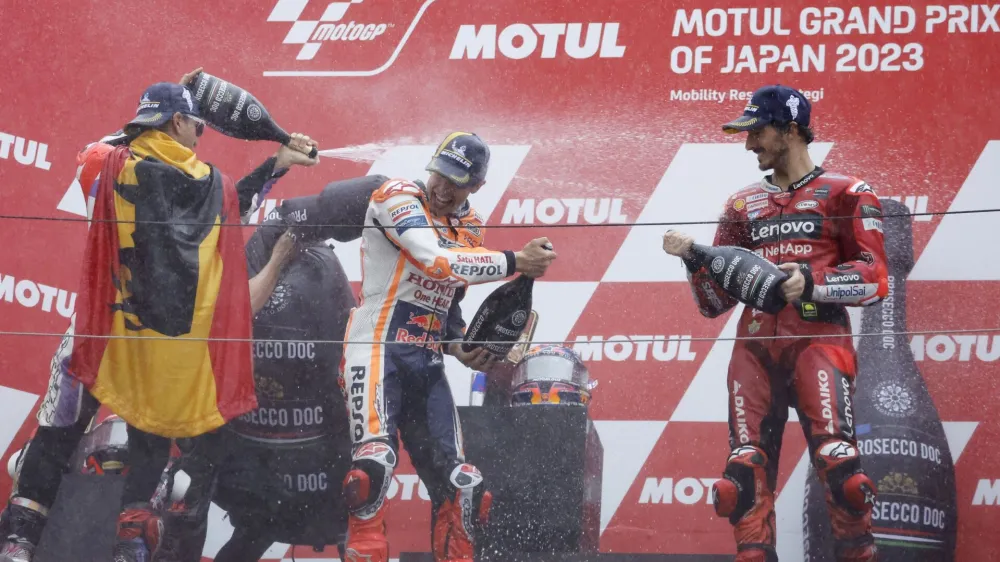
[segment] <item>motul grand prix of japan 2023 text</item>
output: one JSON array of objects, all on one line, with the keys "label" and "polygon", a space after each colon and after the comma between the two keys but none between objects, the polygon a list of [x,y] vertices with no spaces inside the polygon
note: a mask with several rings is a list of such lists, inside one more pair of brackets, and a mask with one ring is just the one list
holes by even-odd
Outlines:
[{"label": "motul grand prix of japan 2023 text", "polygon": [[[632,223],[678,223],[701,244],[711,244],[726,197],[763,176],[739,135],[725,136],[718,126],[742,112],[753,89],[768,83],[788,84],[802,90],[813,104],[811,157],[826,169],[863,178],[881,198],[898,200],[911,210],[914,265],[906,281],[906,315],[913,361],[936,408],[954,467],[957,561],[1000,561],[995,532],[1000,524],[1000,421],[996,416],[1000,351],[1000,247],[996,243],[997,213],[942,213],[1000,208],[1000,108],[994,99],[1000,71],[1000,4],[864,3],[864,7],[780,0],[756,7],[708,1],[638,4],[633,0],[566,0],[470,2],[455,0],[370,0],[170,1],[74,3],[41,0],[5,6],[0,119],[0,215],[71,219],[85,217],[86,205],[74,179],[77,151],[134,117],[136,101],[149,83],[175,80],[198,66],[254,92],[286,131],[309,134],[325,149],[372,144],[371,160],[326,158],[281,180],[252,220],[256,224],[284,198],[317,193],[329,181],[373,173],[419,180],[436,144],[451,130],[475,131],[490,145],[492,156],[486,185],[470,200],[486,220],[489,248],[519,248],[533,237],[548,236],[560,255],[534,289],[538,341],[570,341],[600,384],[589,408],[605,449],[599,545],[606,552],[732,554],[732,527],[712,510],[711,488],[728,455],[726,371],[741,306],[716,320],[698,314],[680,261],[661,253],[661,236],[668,227]],[[0,218],[0,332],[63,333],[74,305],[86,223]],[[30,434],[59,337],[0,335],[0,447],[3,463]],[[794,412],[785,435],[776,495],[778,552],[782,560],[803,560],[803,507],[809,456]],[[428,551],[429,499],[407,460],[403,460],[390,487],[392,552]],[[240,141],[207,131],[197,154],[238,179],[277,148],[274,143]],[[466,405],[471,372],[449,356],[446,365],[457,402]],[[339,244],[336,249],[356,288],[360,279],[359,242]],[[205,556],[211,558],[228,535],[222,515],[214,511]],[[885,412],[916,407],[903,390],[875,394]],[[463,305],[467,321],[496,283],[472,287]],[[860,368],[859,393],[894,375]],[[906,509],[879,508],[880,521],[909,516]],[[899,462],[921,461],[918,449],[899,450]],[[297,559],[337,556],[328,552],[296,551]],[[287,556],[279,544],[267,557]],[[11,484],[2,474],[0,493]]]}]

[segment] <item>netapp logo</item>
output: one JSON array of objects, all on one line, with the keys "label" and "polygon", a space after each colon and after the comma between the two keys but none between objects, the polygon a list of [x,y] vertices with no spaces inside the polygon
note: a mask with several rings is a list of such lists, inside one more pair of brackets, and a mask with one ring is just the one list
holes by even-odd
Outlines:
[{"label": "netapp logo", "polygon": [[532,56],[541,42],[541,59],[555,59],[561,48],[564,55],[572,59],[609,58],[622,58],[626,48],[618,44],[619,23],[586,23],[586,34],[583,23],[556,23],[534,24],[514,23],[498,33],[496,25],[464,25],[460,26],[449,59],[495,59],[498,49],[503,58],[519,60]]},{"label": "netapp logo", "polygon": [[789,215],[782,220],[774,220],[760,221],[752,223],[751,234],[752,241],[757,244],[764,244],[793,239],[819,239],[822,235],[822,220],[813,215]]}]

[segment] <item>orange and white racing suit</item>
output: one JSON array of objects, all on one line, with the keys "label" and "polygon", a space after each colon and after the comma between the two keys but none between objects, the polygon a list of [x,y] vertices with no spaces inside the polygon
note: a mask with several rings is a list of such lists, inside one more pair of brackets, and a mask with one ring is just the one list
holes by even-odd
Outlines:
[{"label": "orange and white racing suit", "polygon": [[466,204],[457,214],[448,217],[432,216],[423,187],[397,178],[384,183],[370,198],[362,241],[362,280],[360,304],[350,315],[340,376],[345,394],[353,443],[352,469],[344,480],[345,495],[351,508],[346,557],[381,562],[388,560],[385,515],[388,505],[386,495],[398,457],[397,428],[418,475],[427,487],[432,503],[432,543],[435,560],[472,560],[473,518],[484,519],[489,506],[489,494],[483,490],[481,473],[464,459],[461,428],[443,366],[443,342],[462,339],[464,325],[458,305],[468,285],[501,280],[515,273],[514,252],[483,249],[482,219]]}]

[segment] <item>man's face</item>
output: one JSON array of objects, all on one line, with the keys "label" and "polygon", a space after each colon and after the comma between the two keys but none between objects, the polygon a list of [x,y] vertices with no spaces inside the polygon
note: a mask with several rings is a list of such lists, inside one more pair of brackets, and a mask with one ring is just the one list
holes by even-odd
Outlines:
[{"label": "man's face", "polygon": [[427,183],[428,202],[431,213],[437,216],[450,215],[459,209],[466,201],[470,195],[478,190],[481,184],[471,188],[458,186],[447,178],[432,171]]},{"label": "man's face", "polygon": [[788,151],[788,143],[785,136],[770,124],[755,130],[749,131],[745,145],[746,149],[757,154],[759,169],[763,171],[769,170],[781,165],[786,159]]},{"label": "man's face", "polygon": [[204,122],[201,120],[188,115],[178,113],[172,116],[175,134],[175,138],[179,143],[193,151],[198,144],[198,140],[204,130]]}]

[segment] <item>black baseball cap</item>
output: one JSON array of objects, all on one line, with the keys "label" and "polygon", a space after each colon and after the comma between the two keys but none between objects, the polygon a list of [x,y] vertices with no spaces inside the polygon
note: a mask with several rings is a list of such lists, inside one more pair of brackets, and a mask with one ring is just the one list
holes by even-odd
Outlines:
[{"label": "black baseball cap", "polygon": [[808,127],[810,120],[811,104],[800,91],[786,86],[778,85],[767,85],[755,91],[741,116],[721,126],[724,132],[731,134],[758,129],[772,123],[777,124],[782,124],[794,122],[804,127]]},{"label": "black baseball cap", "polygon": [[435,152],[425,170],[435,172],[447,178],[460,187],[474,186],[485,180],[490,156],[489,148],[479,136],[473,133],[461,132],[453,132],[444,139]]},{"label": "black baseball cap", "polygon": [[198,103],[194,100],[187,88],[179,84],[167,82],[162,82],[153,85],[146,89],[139,102],[135,117],[124,126],[125,131],[129,132],[137,127],[157,127],[169,121],[175,113],[182,113],[200,119]]}]

